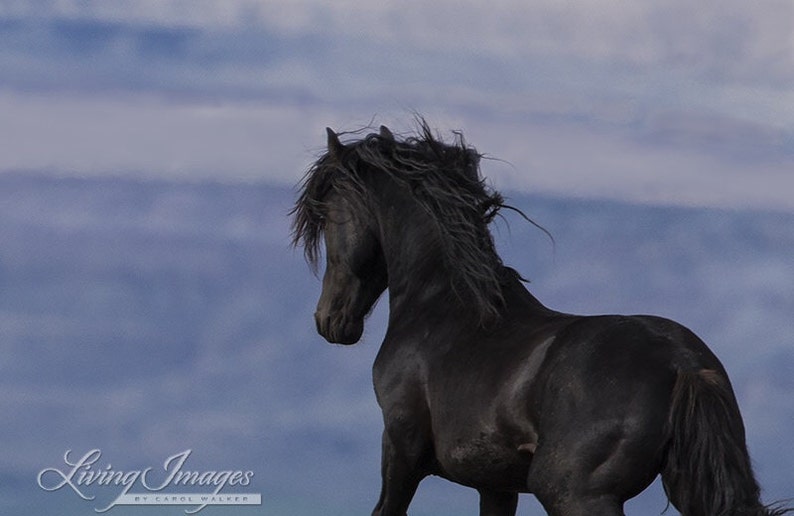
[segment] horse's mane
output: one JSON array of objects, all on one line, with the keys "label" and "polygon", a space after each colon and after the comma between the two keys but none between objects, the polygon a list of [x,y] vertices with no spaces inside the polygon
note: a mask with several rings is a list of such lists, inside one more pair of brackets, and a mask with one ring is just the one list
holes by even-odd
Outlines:
[{"label": "horse's mane", "polygon": [[425,121],[420,119],[417,134],[397,139],[386,129],[344,144],[340,156],[327,151],[308,170],[301,185],[301,193],[293,209],[293,245],[303,245],[306,259],[316,270],[326,210],[325,200],[331,190],[346,196],[356,205],[366,209],[370,206],[367,187],[366,174],[387,173],[394,181],[409,188],[417,202],[437,229],[445,265],[452,278],[452,286],[457,295],[476,308],[482,319],[489,319],[497,314],[502,301],[501,286],[504,272],[501,261],[496,252],[488,225],[505,204],[502,195],[486,185],[479,171],[480,154],[466,143],[461,133],[456,131],[453,143],[449,144],[433,134]]}]

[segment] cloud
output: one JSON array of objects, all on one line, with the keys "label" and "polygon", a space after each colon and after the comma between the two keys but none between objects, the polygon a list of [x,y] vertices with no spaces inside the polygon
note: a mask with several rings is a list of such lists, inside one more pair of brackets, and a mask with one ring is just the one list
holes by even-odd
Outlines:
[{"label": "cloud", "polygon": [[353,0],[342,0],[330,4],[313,0],[229,0],[224,2],[180,0],[131,0],[120,4],[100,1],[61,0],[4,2],[0,16],[21,18],[91,20],[118,23],[224,30],[246,27],[259,27],[292,34],[358,34],[374,41],[387,41],[419,47],[436,48],[446,45],[460,50],[513,55],[549,54],[582,56],[639,63],[662,63],[692,66],[715,64],[723,70],[726,66],[742,74],[752,74],[743,65],[753,61],[771,66],[778,72],[790,78],[792,59],[792,4],[784,0],[763,0],[750,6],[738,0],[731,0],[714,4],[699,4],[678,0],[657,5],[644,3],[630,4],[615,0],[592,0],[574,3],[540,0],[528,3],[515,0],[499,0],[487,4],[442,0],[431,4],[418,0],[395,3],[363,3]]},{"label": "cloud", "polygon": [[[341,130],[356,129],[373,121],[369,107],[342,109],[319,105],[300,105],[247,101],[225,102],[180,102],[149,95],[89,98],[81,96],[25,95],[0,93],[0,109],[6,115],[0,121],[0,170],[43,170],[62,175],[127,175],[137,177],[165,177],[178,180],[263,181],[294,186],[322,146],[325,125]],[[445,130],[461,129],[478,150],[510,163],[484,160],[483,172],[498,189],[580,197],[595,197],[655,203],[793,210],[794,160],[781,142],[782,135],[726,119],[693,118],[686,114],[667,114],[628,129],[575,123],[569,116],[530,115],[516,119],[486,117],[476,110],[429,108],[423,111],[435,126]],[[374,121],[392,126],[398,131],[411,130],[410,113],[395,107],[379,114]]]},{"label": "cloud", "polygon": [[420,111],[441,129],[462,129],[482,152],[513,162],[514,167],[491,167],[487,172],[501,186],[556,194],[618,198],[635,201],[791,209],[789,172],[794,166],[794,93],[787,88],[794,72],[788,4],[770,1],[752,5],[731,1],[712,7],[677,1],[661,6],[594,1],[572,5],[556,2],[467,4],[406,2],[398,4],[296,1],[162,2],[82,2],[77,1],[5,2],[0,13],[0,104],[5,115],[0,122],[0,170],[45,169],[60,173],[157,175],[294,183],[313,156],[326,124],[346,130],[375,122],[405,126],[412,110]]},{"label": "cloud", "polygon": [[[704,106],[719,110],[740,110],[756,120],[776,115],[775,123],[791,126],[793,116],[787,85],[794,77],[794,8],[789,2],[772,0],[752,4],[732,0],[711,6],[679,1],[659,5],[604,1],[567,4],[543,0],[529,4],[513,1],[460,5],[447,0],[430,4],[416,0],[397,4],[301,1],[153,2],[138,0],[121,3],[64,1],[7,3],[0,15],[6,17],[4,53],[10,48],[22,62],[56,56],[67,61],[87,59],[80,71],[92,77],[91,68],[107,69],[104,80],[119,78],[119,83],[161,85],[203,91],[225,86],[229,91],[267,91],[268,72],[299,63],[329,77],[308,76],[316,85],[327,79],[360,93],[362,86],[390,93],[389,84],[414,83],[417,90],[463,91],[472,84],[476,96],[544,91],[573,94],[584,99],[629,96],[641,105]],[[252,73],[231,74],[229,67],[243,63]],[[300,91],[304,77],[299,76],[287,86]],[[195,73],[204,66],[208,74],[199,78]],[[324,98],[329,94],[315,89],[310,92]],[[9,37],[26,44],[15,46]],[[431,70],[444,70],[434,77]]]},{"label": "cloud", "polygon": [[187,179],[216,178],[220,180],[267,180],[294,183],[300,175],[300,169],[311,155],[306,142],[318,141],[307,130],[321,135],[324,110],[309,111],[289,106],[238,103],[234,104],[186,104],[143,96],[122,99],[0,94],[0,107],[5,115],[0,123],[0,170],[31,169],[83,175],[95,175],[107,173],[158,176]]},{"label": "cloud", "polygon": [[173,0],[157,2],[137,0],[121,3],[64,1],[12,2],[0,14],[9,19],[51,21],[119,26],[150,27],[159,30],[191,30],[216,34],[272,33],[282,38],[318,37],[330,42],[345,39],[362,44],[362,51],[370,44],[406,49],[415,54],[444,51],[518,62],[528,59],[574,60],[616,64],[619,68],[664,68],[669,73],[683,73],[698,80],[709,78],[727,82],[735,81],[764,86],[776,85],[781,90],[794,74],[794,5],[784,0],[765,0],[751,5],[735,0],[712,4],[698,4],[677,0],[660,5],[591,0],[574,4],[543,0],[528,4],[514,0],[466,4],[445,0],[430,4],[418,0],[396,3],[364,3],[348,0],[330,4],[311,0],[231,0],[223,2]]}]

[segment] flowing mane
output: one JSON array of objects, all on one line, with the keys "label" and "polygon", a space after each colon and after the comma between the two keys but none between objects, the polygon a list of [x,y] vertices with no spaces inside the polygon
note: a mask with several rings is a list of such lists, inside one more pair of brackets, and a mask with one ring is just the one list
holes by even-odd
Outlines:
[{"label": "flowing mane", "polygon": [[488,225],[505,205],[502,195],[486,185],[479,171],[480,154],[466,143],[461,133],[456,131],[453,143],[447,143],[435,135],[424,121],[420,120],[417,134],[397,139],[384,127],[380,133],[372,133],[358,140],[345,143],[340,157],[326,151],[309,169],[302,183],[302,191],[293,209],[293,245],[303,246],[306,259],[316,269],[319,258],[326,208],[325,200],[329,192],[334,191],[346,196],[363,210],[369,207],[367,177],[371,174],[387,174],[397,183],[410,190],[427,217],[436,227],[445,264],[452,277],[452,286],[458,296],[473,304],[484,319],[495,316],[501,302],[502,263],[496,252]]}]

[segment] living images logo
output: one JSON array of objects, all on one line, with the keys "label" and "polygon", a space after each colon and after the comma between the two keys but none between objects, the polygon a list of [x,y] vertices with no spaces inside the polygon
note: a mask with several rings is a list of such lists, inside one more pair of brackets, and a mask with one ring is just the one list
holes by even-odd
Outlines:
[{"label": "living images logo", "polygon": [[199,471],[189,469],[187,463],[193,451],[189,449],[166,458],[161,468],[148,467],[141,470],[115,470],[110,463],[103,465],[100,461],[103,453],[98,449],[93,449],[79,457],[67,449],[63,457],[64,467],[47,467],[37,474],[37,483],[40,488],[49,492],[70,490],[85,501],[95,501],[98,489],[117,489],[117,496],[110,502],[94,508],[97,513],[104,513],[117,506],[144,505],[171,505],[190,506],[184,510],[186,514],[194,514],[211,505],[261,505],[261,493],[223,492],[225,488],[245,487],[250,485],[254,472],[237,470]]}]

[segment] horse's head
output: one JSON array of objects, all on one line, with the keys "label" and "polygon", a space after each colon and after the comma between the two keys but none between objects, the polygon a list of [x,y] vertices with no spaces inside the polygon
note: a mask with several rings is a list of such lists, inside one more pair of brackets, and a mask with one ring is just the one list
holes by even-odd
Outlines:
[{"label": "horse's head", "polygon": [[458,298],[459,307],[483,323],[498,317],[502,301],[503,265],[495,250],[488,224],[505,205],[502,196],[488,187],[479,173],[480,155],[456,132],[456,142],[448,145],[436,137],[421,119],[419,135],[397,139],[386,127],[357,141],[342,144],[336,133],[328,129],[327,152],[315,162],[307,174],[294,211],[294,244],[303,244],[309,263],[316,265],[321,244],[325,243],[326,265],[322,292],[315,315],[318,332],[331,342],[350,344],[360,340],[365,317],[387,285],[392,289],[391,310],[399,309],[399,303],[414,303],[435,291],[445,300]]},{"label": "horse's head", "polygon": [[360,186],[348,175],[357,173],[350,168],[356,165],[345,162],[345,148],[333,131],[328,128],[328,151],[307,178],[302,196],[295,209],[295,238],[303,240],[310,262],[316,262],[320,236],[324,239],[326,263],[321,292],[315,314],[317,330],[329,343],[354,344],[361,338],[365,318],[387,286],[386,264],[378,237],[378,230],[361,197]]}]

